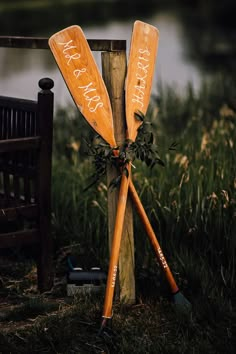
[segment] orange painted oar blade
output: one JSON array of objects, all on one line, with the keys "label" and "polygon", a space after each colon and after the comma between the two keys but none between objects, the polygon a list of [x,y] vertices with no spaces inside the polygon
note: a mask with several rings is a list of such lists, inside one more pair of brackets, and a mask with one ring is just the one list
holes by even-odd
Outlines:
[{"label": "orange painted oar blade", "polygon": [[134,141],[137,134],[137,130],[142,123],[142,122],[135,117],[135,112],[141,111],[145,116],[149,103],[152,86],[153,76],[155,69],[159,37],[159,32],[156,27],[140,21],[135,21],[133,28],[128,65],[128,68],[126,80],[126,117],[128,133],[128,138]]},{"label": "orange painted oar blade", "polygon": [[52,52],[73,99],[78,108],[88,122],[101,137],[112,146],[116,146],[114,135],[113,122],[111,106],[107,90],[98,68],[87,41],[82,30],[79,26],[74,25],[60,31],[51,36],[49,40],[49,46]]}]

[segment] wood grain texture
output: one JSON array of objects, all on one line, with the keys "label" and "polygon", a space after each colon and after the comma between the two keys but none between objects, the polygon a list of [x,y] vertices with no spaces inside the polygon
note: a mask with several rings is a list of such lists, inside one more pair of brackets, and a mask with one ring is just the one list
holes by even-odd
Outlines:
[{"label": "wood grain texture", "polygon": [[116,145],[115,139],[113,133],[113,124],[111,106],[106,87],[104,83],[87,41],[82,30],[79,26],[71,26],[53,35],[49,40],[49,45],[67,86],[79,110],[97,133],[114,148]]},{"label": "wood grain texture", "polygon": [[[39,49],[46,49],[46,50],[50,49],[48,43],[48,38],[33,37],[11,36],[0,36],[0,47],[12,48],[16,48]],[[92,51],[126,51],[126,40],[121,40],[115,39],[117,40],[105,39],[87,39],[88,43]]]},{"label": "wood grain texture", "polygon": [[135,118],[135,112],[140,111],[145,115],[149,104],[153,78],[155,67],[159,37],[159,32],[156,27],[140,21],[135,21],[133,29],[128,64],[128,69],[126,81],[126,117],[128,134],[128,138],[135,142],[138,128],[143,123]]},{"label": "wood grain texture", "polygon": [[[127,67],[126,54],[123,52],[104,52],[102,55],[102,61],[103,77],[110,97],[113,114],[115,139],[119,147],[125,141],[126,133],[125,111],[124,92],[124,85]],[[130,199],[128,197],[125,212],[123,230],[121,239],[119,258],[118,277],[119,281],[117,284],[117,294],[122,302],[126,304],[135,303],[135,287],[134,264],[134,248],[133,225],[133,213]],[[108,190],[108,219],[109,241],[110,249],[111,249],[115,226],[118,197],[119,191],[118,190]],[[113,179],[117,177],[120,172],[113,166],[108,166],[107,177],[107,181],[108,187]],[[120,221],[118,225],[122,225]]]}]

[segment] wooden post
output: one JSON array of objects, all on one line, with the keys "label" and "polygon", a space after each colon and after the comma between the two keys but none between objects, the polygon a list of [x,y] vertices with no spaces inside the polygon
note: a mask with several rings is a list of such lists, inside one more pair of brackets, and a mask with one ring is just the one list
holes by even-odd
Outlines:
[{"label": "wooden post", "polygon": [[39,198],[41,198],[40,203],[41,208],[40,211],[40,219],[39,223],[40,227],[40,256],[38,262],[38,282],[39,290],[42,291],[49,290],[53,285],[52,254],[51,220],[51,176],[52,154],[53,115],[53,105],[54,95],[51,90],[55,84],[50,78],[44,78],[39,81],[39,86],[41,90],[38,94],[39,112],[38,110],[40,127],[39,128],[42,138],[39,163],[40,165],[40,170],[44,172],[39,177]]},{"label": "wooden post", "polygon": [[[103,77],[110,97],[113,114],[115,137],[118,147],[125,141],[125,133],[126,129],[125,116],[124,87],[127,65],[125,51],[115,51],[111,52],[102,52],[102,67]],[[134,252],[133,221],[132,206],[129,198],[128,198],[121,245],[119,261],[119,271],[118,275],[119,283],[119,294],[120,300],[125,304],[131,304],[135,302]],[[109,245],[111,246],[114,228],[118,196],[118,190],[108,190],[108,217]],[[107,181],[108,187],[112,179],[119,175],[116,168],[108,167]]]}]

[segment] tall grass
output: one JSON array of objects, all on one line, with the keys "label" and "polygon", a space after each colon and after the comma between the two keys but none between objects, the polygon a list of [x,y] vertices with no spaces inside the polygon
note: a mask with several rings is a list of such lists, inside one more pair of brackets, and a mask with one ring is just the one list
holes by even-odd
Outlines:
[{"label": "tall grass", "polygon": [[[236,130],[236,115],[235,111],[236,91],[234,82],[218,80],[210,84],[204,84],[201,91],[196,94],[190,85],[184,96],[180,96],[173,90],[160,88],[160,97],[153,106],[147,119],[152,121],[154,134],[161,156],[165,163],[165,167],[156,167],[151,171],[138,161],[134,161],[137,168],[133,174],[133,179],[166,256],[181,286],[188,289],[189,295],[204,294],[209,297],[220,296],[232,296],[235,287],[236,209],[236,159],[235,152]],[[69,118],[60,114],[60,120],[55,122],[55,139],[53,175],[53,225],[57,247],[76,242],[80,243],[85,252],[90,252],[99,264],[106,267],[108,260],[107,233],[107,191],[105,179],[87,191],[83,191],[93,171],[91,161],[86,158],[85,144],[81,150],[84,135],[90,139],[93,135],[89,127],[85,124],[82,129],[76,129],[77,122],[82,120],[77,113],[70,113]],[[138,219],[135,216],[135,238],[137,271],[145,267],[156,272],[156,267],[152,251]],[[176,151],[169,151],[168,147],[174,140],[178,143]]]},{"label": "tall grass", "polygon": [[141,197],[151,218],[156,231],[160,238],[161,243],[168,255],[177,262],[179,269],[187,274],[187,278],[193,277],[192,287],[196,287],[196,274],[199,267],[199,277],[204,278],[204,270],[205,266],[214,276],[218,274],[222,287],[232,289],[235,279],[235,217],[236,196],[235,141],[235,127],[233,122],[224,117],[219,121],[214,121],[211,129],[206,132],[203,126],[199,129],[199,122],[196,118],[190,122],[179,143],[178,152],[165,154],[166,168],[148,172],[139,168],[139,173],[135,176],[141,192]]},{"label": "tall grass", "polygon": [[[180,285],[195,304],[207,313],[210,308],[224,308],[225,314],[230,313],[232,309],[232,300],[235,293],[236,209],[236,156],[235,152],[236,130],[236,109],[229,103],[234,102],[235,88],[231,86],[231,90],[221,89],[222,95],[218,94],[216,102],[217,111],[214,106],[213,94],[209,85],[207,94],[205,85],[198,96],[191,90],[183,97],[177,96],[175,92],[169,90],[164,97],[165,102],[160,102],[158,115],[161,123],[156,135],[166,166],[152,171],[148,170],[141,165],[137,167],[138,172],[134,175],[135,183],[138,187],[143,202],[169,262]],[[146,240],[138,234],[136,238],[137,251],[136,256],[138,264],[155,270],[151,250]],[[167,140],[170,144],[173,138],[178,143],[176,151],[167,151]],[[181,120],[182,112],[192,112],[187,121],[182,124]],[[174,122],[175,112],[177,118],[176,135],[170,124]],[[208,309],[202,308],[203,298]],[[140,230],[139,220],[135,229]],[[144,257],[143,248],[149,256]],[[201,101],[206,102],[201,109]],[[202,99],[203,91],[207,96]],[[165,106],[170,100],[170,106]],[[213,91],[218,90],[213,86]]]},{"label": "tall grass", "polygon": [[92,175],[91,167],[87,160],[77,165],[72,165],[66,161],[54,161],[53,168],[53,191],[52,195],[53,205],[53,212],[52,216],[53,230],[55,237],[55,245],[56,249],[76,243],[78,249],[78,253],[82,255],[87,255],[87,265],[92,262],[91,266],[95,266],[99,264],[100,259],[105,259],[107,255],[107,224],[106,195],[107,189],[105,184],[101,182],[92,189],[89,193],[84,191],[87,186],[89,175],[89,171]]},{"label": "tall grass", "polygon": [[[74,299],[72,304],[51,304],[51,293],[49,302],[42,297],[32,299],[9,311],[2,311],[0,321],[5,329],[0,335],[0,347],[3,352],[30,352],[96,353],[100,352],[113,353],[201,353],[218,354],[235,352],[234,326],[235,322],[235,301],[236,161],[235,153],[236,131],[235,86],[228,82],[218,81],[212,86],[206,84],[197,95],[190,87],[184,96],[180,96],[172,89],[160,90],[160,98],[151,108],[147,120],[151,121],[160,156],[165,163],[165,167],[158,166],[150,170],[142,162],[135,160],[136,168],[133,172],[133,179],[174,276],[181,290],[193,305],[190,312],[182,311],[168,301],[168,294],[164,277],[157,264],[152,250],[138,217],[134,214],[137,302],[134,306],[125,307],[120,303],[114,302],[113,328],[117,336],[98,338],[97,332],[100,325],[103,296],[82,296]],[[107,227],[107,190],[105,178],[87,190],[93,170],[93,165],[86,153],[86,144],[83,139],[93,139],[94,135],[75,110],[69,108],[65,111],[60,111],[54,125],[54,143],[52,197],[52,222],[56,250],[72,250],[78,257],[78,265],[83,267],[100,266],[106,271],[108,263]],[[31,327],[16,328],[14,322],[23,318],[35,324]],[[177,144],[176,152],[167,149],[175,140]],[[61,274],[66,270],[62,267],[58,267]]]}]

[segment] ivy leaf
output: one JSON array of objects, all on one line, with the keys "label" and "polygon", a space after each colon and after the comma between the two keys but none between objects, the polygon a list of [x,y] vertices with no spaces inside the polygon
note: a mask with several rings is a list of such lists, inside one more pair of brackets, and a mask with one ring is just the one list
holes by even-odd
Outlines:
[{"label": "ivy leaf", "polygon": [[153,144],[154,138],[153,133],[150,133],[149,141],[148,142],[149,144]]},{"label": "ivy leaf", "polygon": [[153,164],[153,160],[147,156],[145,159],[145,162],[148,167],[152,165]]},{"label": "ivy leaf", "polygon": [[139,121],[143,122],[145,117],[145,116],[142,112],[138,110],[138,111],[134,113],[136,119]]}]

